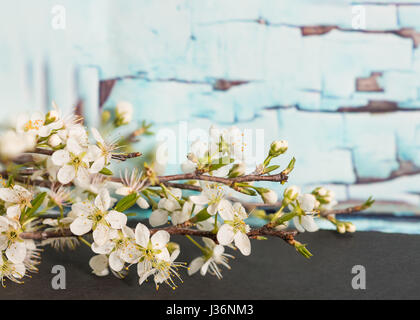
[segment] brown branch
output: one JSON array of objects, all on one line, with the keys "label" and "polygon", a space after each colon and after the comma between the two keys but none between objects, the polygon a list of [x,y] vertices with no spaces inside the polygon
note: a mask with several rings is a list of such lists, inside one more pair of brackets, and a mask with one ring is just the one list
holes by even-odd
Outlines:
[{"label": "brown branch", "polygon": [[[112,159],[121,161],[125,161],[128,159],[139,157],[143,154],[139,152],[134,152],[132,153],[113,153],[111,157]],[[50,156],[56,151],[47,149],[41,148],[37,148],[31,153],[46,155]]]},{"label": "brown branch", "polygon": [[72,237],[77,237],[69,230],[71,229],[61,229],[63,230],[44,231],[24,232],[19,235],[23,239],[31,239],[41,241],[41,240],[45,240],[51,238]]},{"label": "brown branch", "polygon": [[164,185],[168,187],[181,189],[188,190],[196,191],[201,192],[202,190],[203,189],[199,186],[183,183],[177,183],[165,182]]},{"label": "brown branch", "polygon": [[[165,227],[166,228],[154,228],[150,229],[150,234],[152,235],[159,231],[163,230],[167,232],[172,235],[188,235],[196,237],[205,237],[211,239],[217,243],[217,235],[210,231],[204,231],[195,229],[185,228],[186,224],[182,224],[184,225]],[[267,225],[252,230],[247,234],[249,238],[255,239],[259,236],[272,236],[277,237],[282,239],[290,244],[294,240],[294,236],[298,233],[294,230],[290,231],[282,230],[278,230],[271,228]],[[68,229],[61,229],[63,230],[43,231],[25,232],[20,234],[21,239],[45,240],[50,238],[73,237],[77,237]]]},{"label": "brown branch", "polygon": [[158,181],[162,183],[179,180],[198,180],[214,182],[220,183],[224,184],[228,186],[232,186],[236,183],[248,182],[255,181],[264,181],[279,182],[283,183],[288,180],[288,176],[282,172],[274,175],[263,175],[253,174],[241,176],[234,178],[226,178],[206,175],[198,173],[192,173],[162,176],[157,177]]},{"label": "brown branch", "polygon": [[325,210],[320,212],[320,216],[325,217],[338,214],[349,214],[357,212],[362,211],[370,207],[370,205],[366,205],[364,202],[364,204],[358,205],[355,206],[342,209],[329,210]]}]

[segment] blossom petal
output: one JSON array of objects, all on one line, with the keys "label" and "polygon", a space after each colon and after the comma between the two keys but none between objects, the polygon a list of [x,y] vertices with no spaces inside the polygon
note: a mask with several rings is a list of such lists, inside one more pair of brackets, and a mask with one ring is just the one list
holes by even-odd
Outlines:
[{"label": "blossom petal", "polygon": [[170,240],[170,236],[168,232],[163,230],[159,230],[161,231],[156,232],[151,238],[152,245],[154,249],[163,249],[169,241]]},{"label": "blossom petal", "polygon": [[203,236],[202,240],[208,248],[212,249],[214,248],[216,244],[215,243],[212,239],[204,237]]},{"label": "blossom petal", "polygon": [[19,198],[17,193],[13,190],[10,188],[0,188],[0,199],[7,202],[15,203],[19,202]]},{"label": "blossom petal", "polygon": [[95,209],[94,207],[91,203],[83,202],[79,202],[72,205],[72,212],[78,217],[82,217],[86,218],[93,213]]},{"label": "blossom petal", "polygon": [[190,275],[190,276],[197,272],[203,265],[205,261],[205,259],[204,258],[200,256],[192,260],[188,268],[188,275]]},{"label": "blossom petal", "polygon": [[239,202],[235,202],[233,205],[233,209],[235,212],[237,216],[243,220],[247,218],[248,216],[248,215],[245,209],[241,203]]},{"label": "blossom petal", "polygon": [[216,256],[221,256],[224,252],[225,250],[223,246],[221,245],[216,245],[213,250],[213,255]]},{"label": "blossom petal", "polygon": [[127,224],[127,216],[124,214],[120,212],[113,210],[106,215],[105,220],[110,224],[113,229],[120,229]]},{"label": "blossom petal", "polygon": [[109,193],[107,189],[102,189],[99,193],[95,199],[95,206],[103,212],[107,210],[110,206],[111,202],[111,199]]},{"label": "blossom petal", "polygon": [[19,219],[21,214],[21,212],[20,205],[15,205],[7,208],[7,216],[12,219]]},{"label": "blossom petal", "polygon": [[124,261],[130,264],[134,263],[140,258],[141,254],[140,252],[132,242],[129,242],[127,245],[122,248],[120,254],[120,258]]},{"label": "blossom petal", "polygon": [[234,218],[234,210],[232,205],[230,202],[230,201],[224,199],[220,201],[218,207],[218,211],[223,220],[233,220]]},{"label": "blossom petal", "polygon": [[90,173],[97,173],[102,170],[105,166],[106,160],[104,156],[102,156],[100,157],[94,161],[92,165],[89,170]]},{"label": "blossom petal", "polygon": [[56,151],[52,154],[51,159],[53,164],[58,166],[62,166],[70,162],[70,155],[68,151],[66,150],[59,150],[57,151]]},{"label": "blossom petal", "polygon": [[234,239],[234,231],[232,226],[227,224],[223,224],[220,228],[217,234],[217,238],[218,242],[222,245],[227,245],[231,243]]},{"label": "blossom petal", "polygon": [[124,237],[132,239],[135,239],[135,234],[133,230],[125,225],[123,225],[122,228],[121,227]]},{"label": "blossom petal", "polygon": [[138,223],[135,230],[135,239],[137,244],[144,248],[147,248],[149,242],[150,236],[150,232],[148,228],[143,224],[142,223]]},{"label": "blossom petal", "polygon": [[298,197],[298,199],[301,209],[306,212],[311,211],[314,209],[316,203],[316,199],[314,195],[310,194],[303,194]]},{"label": "blossom petal", "polygon": [[213,203],[215,204],[212,204],[207,207],[207,211],[210,215],[214,216],[217,212],[218,208],[218,203]]},{"label": "blossom petal", "polygon": [[171,262],[171,258],[168,249],[164,247],[165,248],[162,248],[160,253],[156,254],[155,257],[159,260],[168,261],[166,262]]},{"label": "blossom petal", "polygon": [[115,193],[119,195],[126,196],[131,194],[133,190],[131,188],[127,187],[121,187],[117,189],[116,189]]},{"label": "blossom petal", "polygon": [[178,211],[173,212],[171,216],[171,220],[173,225],[177,225],[181,224],[185,222],[190,218],[190,214],[187,212],[178,210]]},{"label": "blossom petal", "polygon": [[115,251],[111,253],[109,257],[109,264],[112,269],[117,272],[121,271],[123,269],[124,265],[124,261],[122,260],[121,259],[116,251]]},{"label": "blossom petal", "polygon": [[143,209],[148,209],[150,206],[146,199],[142,198],[144,197],[139,196],[136,202],[139,207]]},{"label": "blossom petal", "polygon": [[308,231],[309,232],[315,232],[319,230],[319,228],[314,219],[312,216],[303,216],[301,222],[302,227]]},{"label": "blossom petal", "polygon": [[149,222],[152,227],[155,227],[163,225],[168,222],[168,213],[166,210],[158,209],[152,212],[149,218]]},{"label": "blossom petal", "polygon": [[106,225],[99,223],[93,232],[93,238],[96,243],[101,246],[102,245],[103,245],[108,241],[109,237],[109,227],[106,226]]},{"label": "blossom petal", "polygon": [[70,229],[72,233],[79,236],[88,233],[92,228],[93,223],[91,220],[81,217],[77,217],[70,225]]},{"label": "blossom petal", "polygon": [[98,142],[102,144],[105,144],[104,140],[99,132],[96,128],[92,127],[91,130],[93,138]]},{"label": "blossom petal", "polygon": [[93,257],[89,260],[89,264],[92,269],[94,270],[91,272],[98,276],[104,276],[108,275],[108,259],[106,255],[100,254],[102,255],[97,255]]},{"label": "blossom petal", "polygon": [[70,165],[65,165],[61,168],[60,168],[57,174],[57,178],[59,182],[63,184],[67,184],[71,182],[75,177],[76,176],[76,172],[74,167]]},{"label": "blossom petal", "polygon": [[0,251],[2,251],[6,249],[8,245],[8,237],[5,235],[1,235],[0,233]]},{"label": "blossom petal", "polygon": [[297,230],[301,233],[305,232],[305,229],[304,229],[299,221],[299,217],[294,217],[293,220],[294,225]]},{"label": "blossom petal", "polygon": [[210,259],[206,261],[201,268],[200,273],[203,277],[206,274],[211,261]]},{"label": "blossom petal", "polygon": [[93,242],[91,247],[93,252],[99,254],[109,254],[112,250],[114,247],[114,243],[111,241],[107,241],[105,244],[101,245],[99,245],[95,242]]},{"label": "blossom petal", "polygon": [[9,260],[15,264],[23,262],[26,256],[26,247],[24,242],[16,241],[9,246],[9,247],[6,251],[6,255]]},{"label": "blossom petal", "polygon": [[82,147],[80,145],[75,138],[71,137],[67,140],[66,147],[66,149],[70,152],[76,155],[80,155],[84,151]]},{"label": "blossom petal", "polygon": [[251,251],[251,244],[249,239],[247,235],[241,232],[237,232],[234,237],[235,246],[240,250],[242,254],[246,256],[250,255]]},{"label": "blossom petal", "polygon": [[79,167],[77,171],[76,179],[75,183],[76,181],[81,187],[88,189],[91,184],[90,177],[88,169],[87,169],[83,167]]},{"label": "blossom petal", "polygon": [[190,196],[190,200],[194,203],[198,205],[204,205],[208,203],[209,201],[208,197],[204,195],[200,195],[196,196]]},{"label": "blossom petal", "polygon": [[12,275],[14,278],[19,279],[23,278],[25,274],[26,270],[26,268],[24,264],[22,263],[18,263],[14,264],[14,269]]}]

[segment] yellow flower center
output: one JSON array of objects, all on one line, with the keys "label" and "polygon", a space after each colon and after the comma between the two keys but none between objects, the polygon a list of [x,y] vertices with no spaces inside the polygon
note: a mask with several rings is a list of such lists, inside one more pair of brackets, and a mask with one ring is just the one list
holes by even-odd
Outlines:
[{"label": "yellow flower center", "polygon": [[38,130],[44,125],[44,121],[42,120],[30,120],[24,124],[24,131],[34,130]]}]

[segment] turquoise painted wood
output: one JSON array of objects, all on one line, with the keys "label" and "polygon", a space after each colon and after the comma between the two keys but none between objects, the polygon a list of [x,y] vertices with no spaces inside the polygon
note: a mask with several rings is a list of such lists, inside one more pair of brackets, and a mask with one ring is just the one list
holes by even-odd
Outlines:
[{"label": "turquoise painted wood", "polygon": [[[70,111],[79,99],[83,99],[87,118],[90,124],[98,123],[99,83],[104,80],[118,79],[104,107],[110,107],[122,100],[131,101],[135,107],[137,119],[153,121],[157,128],[179,128],[179,121],[187,121],[190,127],[209,126],[212,122],[224,126],[233,125],[254,130],[264,129],[266,143],[279,138],[290,140],[290,152],[298,159],[296,171],[289,182],[311,187],[318,184],[325,184],[334,189],[340,200],[360,199],[372,195],[379,200],[404,202],[418,208],[420,204],[420,174],[406,175],[404,169],[411,173],[420,167],[420,50],[412,39],[384,31],[411,28],[420,32],[420,5],[415,1],[358,1],[226,0],[153,0],[61,0],[57,9],[57,1],[0,0],[0,116],[6,123],[11,115],[11,110],[45,110],[54,99],[63,110]],[[377,114],[366,112],[349,113],[341,111],[340,107],[355,108],[367,105],[371,100],[391,102],[403,109]],[[372,72],[381,72],[378,82],[383,92],[357,92],[356,79],[370,76]],[[333,25],[341,28],[321,35],[303,36],[300,26]],[[353,30],[352,22],[360,5],[365,9],[365,30]],[[214,90],[216,79],[245,82],[226,91]],[[65,15],[65,29],[55,29],[52,25],[63,8]],[[167,169],[172,172],[179,169],[177,163]]]}]

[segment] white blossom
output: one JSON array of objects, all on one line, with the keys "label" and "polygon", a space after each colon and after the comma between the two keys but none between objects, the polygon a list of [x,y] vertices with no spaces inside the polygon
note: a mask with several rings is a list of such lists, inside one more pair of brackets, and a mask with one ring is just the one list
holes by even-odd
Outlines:
[{"label": "white blossom", "polygon": [[225,195],[225,191],[223,186],[213,183],[206,182],[202,184],[202,191],[200,195],[196,196],[190,196],[190,200],[194,203],[198,205],[208,205],[207,210],[210,215],[215,215],[219,210],[219,208],[225,205],[227,200],[224,199]]},{"label": "white blossom", "polygon": [[5,278],[17,283],[21,283],[23,282],[18,280],[23,278],[26,272],[26,270],[25,266],[22,262],[18,263],[14,263],[11,261],[4,258],[0,258],[0,280],[1,282],[3,287],[5,287],[4,282]]},{"label": "white blossom", "polygon": [[91,258],[89,262],[89,264],[92,269],[92,273],[93,273],[98,276],[106,276],[109,274],[108,263],[108,258],[106,255],[102,254],[100,255],[96,255]]},{"label": "white blossom", "polygon": [[248,256],[251,252],[251,246],[249,238],[246,234],[250,231],[250,227],[244,221],[248,216],[243,206],[238,202],[237,202],[232,206],[230,202],[226,201],[219,211],[220,216],[223,218],[224,222],[218,231],[217,236],[218,242],[222,245],[228,245],[234,242],[236,247],[240,250],[242,254]]},{"label": "white blossom", "polygon": [[77,140],[73,138],[69,138],[67,141],[66,148],[54,152],[51,159],[52,159],[53,164],[58,166],[61,168],[58,170],[57,177],[58,181],[63,184],[67,184],[76,179],[81,181],[85,181],[89,179],[89,171],[88,171],[90,159],[87,156],[87,149],[82,146]]},{"label": "white blossom", "polygon": [[103,189],[96,197],[94,203],[86,202],[77,203],[72,206],[72,211],[74,211],[77,217],[70,226],[72,233],[76,235],[84,235],[93,229],[93,237],[95,242],[99,245],[105,244],[107,240],[109,240],[111,228],[114,229],[120,229],[127,223],[127,216],[120,212],[114,210],[107,212],[111,204],[111,199],[107,190]]},{"label": "white blossom", "polygon": [[112,152],[118,147],[114,142],[106,142],[96,128],[91,128],[92,135],[96,141],[96,145],[89,145],[88,150],[89,158],[94,160],[89,170],[92,173],[97,173],[103,169],[103,168],[109,164],[112,156]]},{"label": "white blossom", "polygon": [[169,233],[163,230],[158,231],[150,237],[150,231],[145,225],[138,223],[135,230],[135,241],[137,245],[137,260],[138,262],[137,269],[139,277],[139,283],[142,284],[144,280],[152,274],[153,274],[156,263],[161,260],[170,262],[171,261],[169,252],[167,248],[167,244],[169,241],[170,237]]},{"label": "white blossom", "polygon": [[163,198],[159,201],[157,209],[153,211],[149,218],[149,223],[154,227],[159,226],[164,224],[168,222],[168,217],[172,215],[178,216],[182,213],[181,208],[181,204],[180,206],[179,200],[182,196],[182,192],[180,189],[172,188],[167,191],[168,198]]},{"label": "white blossom", "polygon": [[7,212],[7,217],[19,220],[21,214],[21,210],[27,206],[30,206],[33,197],[32,193],[23,187],[19,185],[14,185],[13,187],[5,188],[0,188],[0,199],[6,202]]},{"label": "white blossom", "polygon": [[[293,221],[295,226],[299,232],[304,232],[305,230],[309,232],[314,232],[319,230],[318,226],[314,220],[313,214],[314,214],[313,210],[314,210],[316,203],[316,197],[311,194],[302,194],[297,197],[296,201],[301,209],[305,212],[305,215],[300,215],[293,218]],[[291,205],[290,207],[291,211],[293,208]]]},{"label": "white blossom", "polygon": [[16,131],[19,133],[27,133],[31,134],[35,136],[43,137],[47,137],[51,134],[52,130],[57,130],[63,127],[63,121],[53,121],[47,124],[44,116],[40,113],[36,112],[30,116],[27,114],[22,114],[18,116],[16,127]]},{"label": "white blossom", "polygon": [[138,206],[143,209],[148,209],[150,206],[148,202],[140,194],[147,180],[142,178],[142,174],[136,169],[132,170],[131,175],[128,174],[128,170],[126,170],[124,175],[121,179],[123,184],[116,189],[115,193],[122,196],[127,196],[134,193],[138,196],[137,203]]},{"label": "white blossom", "polygon": [[23,263],[26,256],[26,247],[25,242],[18,237],[21,232],[21,227],[19,223],[15,220],[13,220],[4,216],[0,216],[0,251],[5,251],[6,256],[8,260],[15,264]]},{"label": "white blossom", "polygon": [[18,133],[12,130],[8,130],[4,134],[0,136],[0,155],[5,158],[9,159],[14,158],[27,151],[32,151],[35,147],[36,143],[36,139],[34,135],[23,133]]},{"label": "white blossom", "polygon": [[264,203],[269,204],[273,204],[277,203],[278,197],[277,193],[274,191],[270,189],[268,191],[261,193],[261,196],[264,202]]},{"label": "white blossom", "polygon": [[202,239],[205,244],[205,249],[202,256],[198,257],[191,261],[188,270],[188,274],[192,275],[199,270],[202,276],[203,276],[208,272],[213,275],[217,276],[220,280],[222,277],[221,271],[218,265],[222,265],[229,269],[228,258],[234,258],[233,256],[228,254],[224,253],[225,248],[221,245],[216,243],[212,240],[208,238],[204,238]]},{"label": "white blossom", "polygon": [[130,102],[122,101],[117,104],[116,109],[116,116],[120,124],[127,124],[131,122],[133,118],[133,106]]}]

